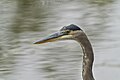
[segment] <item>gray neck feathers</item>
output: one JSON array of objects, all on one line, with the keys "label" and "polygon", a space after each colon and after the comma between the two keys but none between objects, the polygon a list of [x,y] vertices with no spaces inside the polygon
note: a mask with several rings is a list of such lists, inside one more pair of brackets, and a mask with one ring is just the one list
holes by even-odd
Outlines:
[{"label": "gray neck feathers", "polygon": [[77,33],[75,37],[75,38],[80,44],[82,48],[83,52],[83,69],[82,74],[83,80],[94,80],[93,73],[92,74],[92,69],[94,58],[93,50],[90,42],[84,32],[79,32],[81,33]]}]

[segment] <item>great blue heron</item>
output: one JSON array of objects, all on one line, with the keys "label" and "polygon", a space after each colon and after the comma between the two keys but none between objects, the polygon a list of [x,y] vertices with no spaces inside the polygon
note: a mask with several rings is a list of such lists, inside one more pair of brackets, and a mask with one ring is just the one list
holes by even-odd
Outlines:
[{"label": "great blue heron", "polygon": [[86,35],[83,31],[82,29],[77,26],[73,24],[67,26],[65,26],[59,31],[47,37],[42,39],[39,41],[35,42],[35,44],[40,44],[48,42],[52,42],[60,40],[75,40],[79,43],[80,43],[81,46],[83,51],[83,67],[82,74],[83,80],[95,80],[93,76],[92,68],[93,64],[94,58],[93,50],[90,42]]}]

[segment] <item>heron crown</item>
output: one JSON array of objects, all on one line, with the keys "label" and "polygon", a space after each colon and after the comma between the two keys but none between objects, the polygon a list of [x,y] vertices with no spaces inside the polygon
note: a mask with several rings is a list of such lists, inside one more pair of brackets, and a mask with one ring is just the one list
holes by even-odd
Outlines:
[{"label": "heron crown", "polygon": [[76,25],[72,24],[71,24],[67,26],[64,26],[60,31],[66,30],[70,30],[74,31],[79,30],[83,30]]}]

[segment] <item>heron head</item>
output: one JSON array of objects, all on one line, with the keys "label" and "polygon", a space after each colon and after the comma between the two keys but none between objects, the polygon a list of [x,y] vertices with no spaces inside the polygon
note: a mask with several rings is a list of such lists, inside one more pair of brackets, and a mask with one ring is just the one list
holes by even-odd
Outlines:
[{"label": "heron head", "polygon": [[60,29],[61,30],[57,32],[50,35],[49,36],[42,39],[34,43],[35,44],[40,44],[48,42],[52,42],[60,40],[74,40],[76,35],[78,34],[76,33],[82,32],[82,29],[77,26],[73,24],[70,25],[66,26],[64,26],[64,27]]}]

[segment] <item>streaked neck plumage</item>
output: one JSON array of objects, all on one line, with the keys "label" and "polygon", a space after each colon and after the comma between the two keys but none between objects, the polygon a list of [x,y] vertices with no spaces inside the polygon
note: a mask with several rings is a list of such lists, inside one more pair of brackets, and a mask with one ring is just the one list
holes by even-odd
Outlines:
[{"label": "streaked neck plumage", "polygon": [[82,48],[83,52],[83,69],[82,74],[83,80],[95,80],[93,76],[92,69],[94,58],[93,50],[90,42],[87,37],[85,33],[81,31],[82,32],[78,32],[75,37],[75,38],[80,44]]}]

